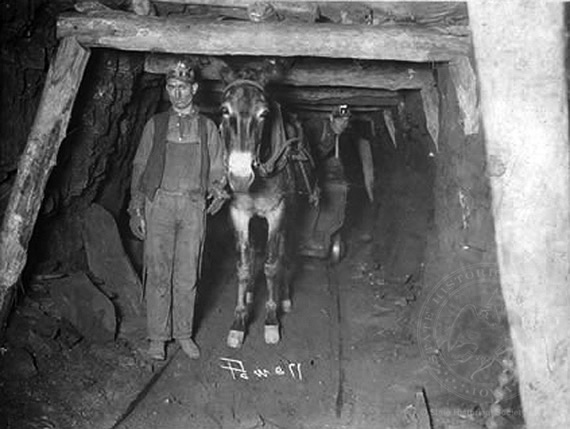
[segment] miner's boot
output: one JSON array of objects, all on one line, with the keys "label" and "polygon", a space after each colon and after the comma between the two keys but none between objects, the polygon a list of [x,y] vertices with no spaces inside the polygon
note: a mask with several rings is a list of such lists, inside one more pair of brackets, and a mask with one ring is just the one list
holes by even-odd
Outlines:
[{"label": "miner's boot", "polygon": [[151,340],[149,344],[148,354],[150,358],[154,359],[155,360],[165,360],[166,355],[165,350],[165,345],[164,341],[155,340]]},{"label": "miner's boot", "polygon": [[191,359],[198,359],[200,356],[200,351],[198,347],[195,342],[191,339],[181,339],[179,340],[178,340],[181,347],[185,354]]}]

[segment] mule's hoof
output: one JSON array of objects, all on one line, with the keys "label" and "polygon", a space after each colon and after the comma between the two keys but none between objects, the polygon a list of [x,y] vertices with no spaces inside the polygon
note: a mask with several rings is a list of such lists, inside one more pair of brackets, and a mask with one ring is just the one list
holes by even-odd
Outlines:
[{"label": "mule's hoof", "polygon": [[287,313],[291,312],[292,308],[292,303],[290,299],[287,299],[282,301],[282,308],[285,313]]},{"label": "mule's hoof", "polygon": [[247,292],[246,295],[246,304],[249,305],[253,304],[253,292]]},{"label": "mule's hoof", "polygon": [[240,348],[243,343],[244,339],[244,331],[230,330],[227,340],[227,345],[231,348]]},{"label": "mule's hoof", "polygon": [[277,325],[265,325],[265,330],[264,334],[265,338],[265,342],[268,344],[276,344],[280,341],[279,326]]}]

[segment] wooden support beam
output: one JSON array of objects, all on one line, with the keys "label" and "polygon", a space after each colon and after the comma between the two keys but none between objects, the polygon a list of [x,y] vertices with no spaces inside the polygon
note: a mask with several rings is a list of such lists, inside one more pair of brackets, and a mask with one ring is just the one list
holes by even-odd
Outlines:
[{"label": "wooden support beam", "polygon": [[[290,87],[283,85],[270,86],[268,90],[272,97],[285,103],[318,104],[325,104],[332,105],[345,104],[361,106],[395,106],[400,98],[397,92],[390,91],[358,88],[345,88],[341,87],[333,88],[311,87]],[[199,92],[207,98],[210,104],[219,104],[224,86],[221,82],[211,81],[202,81]]]},{"label": "wooden support beam", "polygon": [[[348,104],[351,109],[358,108],[390,107],[397,106],[401,98],[397,92],[356,88],[325,88],[289,87],[280,85],[274,87],[270,87],[268,91],[273,99],[287,106],[302,106],[306,108],[317,105],[329,111],[341,104]],[[203,81],[198,94],[197,101],[201,108],[206,108],[214,112],[218,109],[221,102],[223,86],[220,82]]]},{"label": "wooden support beam", "polygon": [[[372,11],[372,24],[383,25],[396,22],[413,23],[424,25],[466,25],[468,20],[466,3],[462,2],[366,2],[349,1],[305,2],[289,1],[269,1],[276,11],[286,17],[290,16],[305,20],[314,19],[319,16],[335,22],[341,22],[344,15],[351,21],[363,20],[365,12]],[[256,0],[153,0],[154,3],[167,3],[193,6],[198,5],[221,8],[234,9],[246,9]]]},{"label": "wooden support beam", "polygon": [[389,60],[419,62],[447,61],[459,55],[465,55],[470,49],[470,36],[448,34],[445,30],[429,29],[409,25],[385,27],[379,26],[300,23],[256,23],[232,21],[199,20],[182,17],[151,17],[119,12],[103,13],[86,16],[75,13],[62,15],[58,20],[57,27],[58,37],[75,36],[80,43],[92,47],[104,47],[122,50],[166,52],[181,54],[279,56],[283,57],[304,56]]},{"label": "wooden support beam", "polygon": [[27,260],[27,248],[43,198],[45,187],[49,174],[56,162],[59,147],[66,134],[67,127],[76,95],[90,54],[89,50],[84,49],[74,38],[66,38],[61,41],[56,55],[47,75],[39,106],[23,153],[20,158],[17,175],[13,186],[0,233],[0,307],[7,311],[4,305],[9,290],[17,283]]},{"label": "wooden support beam", "polygon": [[[285,1],[277,1],[273,2],[267,2],[281,17],[299,19],[308,22],[314,22],[319,16],[319,5],[315,2]],[[244,9],[243,16],[247,16],[246,10],[251,6],[258,2],[254,0],[249,1],[239,0],[153,0],[154,3],[165,3],[186,5],[193,6],[197,5],[213,7],[220,7],[232,9]]]},{"label": "wooden support beam", "polygon": [[347,104],[352,109],[360,107],[392,107],[398,105],[399,97],[395,96],[385,97],[387,96],[369,96],[365,95],[351,96],[339,94],[339,96],[333,97],[322,97],[317,94],[308,93],[295,95],[284,92],[274,94],[275,99],[287,105],[306,105],[304,106],[316,105],[323,106],[332,110],[332,108],[342,104]]},{"label": "wooden support beam", "polygon": [[428,85],[432,85],[434,81],[433,70],[424,65],[408,66],[369,64],[365,66],[354,64],[349,66],[345,64],[332,61],[320,61],[318,65],[314,60],[301,62],[300,66],[295,66],[285,77],[282,82],[293,85],[299,85],[302,81],[304,86],[340,86],[360,88],[382,89],[391,91],[421,89]]},{"label": "wooden support beam", "polygon": [[[310,104],[300,103],[298,104],[289,104],[284,107],[289,108],[294,107],[294,111],[304,111],[313,112],[323,117],[328,117],[334,106],[335,108],[339,104],[324,105],[326,104]],[[352,106],[351,111],[355,116],[364,117],[368,114],[375,112],[381,112],[386,109],[394,106]],[[219,115],[219,107],[214,105],[209,104],[199,106],[201,112],[212,115]]]},{"label": "wooden support beam", "polygon": [[[296,109],[314,112],[322,113],[323,115],[328,117],[333,107],[338,105],[328,105],[304,104],[300,104],[295,106]],[[360,115],[373,112],[378,112],[382,111],[386,107],[382,106],[354,106],[351,108],[351,112],[356,115]]]},{"label": "wooden support beam", "polygon": [[[296,60],[293,66],[283,77],[281,83],[296,86],[327,87],[345,87],[379,89],[391,91],[421,89],[435,85],[433,71],[428,65],[418,64],[399,65],[393,64],[385,65],[370,61],[362,62],[322,59],[303,58],[305,59]],[[150,73],[163,74],[183,58],[194,64],[199,68],[202,79],[211,80],[220,80],[220,70],[229,64],[224,60],[208,57],[187,55],[176,55],[160,53],[149,53],[145,59],[145,71]],[[255,67],[256,63],[255,58],[251,58],[250,65]]]},{"label": "wooden support beam", "polygon": [[372,2],[348,1],[332,1],[328,2],[319,2],[320,15],[334,22],[361,22],[367,14],[373,25],[389,25],[395,23],[412,23],[425,26],[430,25],[464,25],[468,24],[467,9],[465,2],[416,1],[400,2],[376,1]]},{"label": "wooden support beam", "polygon": [[426,82],[426,85],[422,88],[420,92],[426,120],[426,127],[431,137],[437,152],[439,150],[439,122],[440,118],[439,109],[439,104],[440,100],[439,91],[436,86],[435,81],[430,83]]},{"label": "wooden support beam", "polygon": [[555,2],[501,2],[484,0],[468,4],[481,90],[481,104],[486,137],[487,161],[491,181],[502,293],[505,300],[515,355],[525,422],[528,429],[568,427],[570,420],[570,293],[569,285],[570,211],[567,84],[565,78],[566,31],[564,21],[564,4]]},{"label": "wooden support beam", "polygon": [[455,87],[461,113],[463,128],[465,135],[477,134],[479,131],[480,116],[477,89],[477,80],[469,57],[465,56],[456,58],[450,62],[450,75]]}]

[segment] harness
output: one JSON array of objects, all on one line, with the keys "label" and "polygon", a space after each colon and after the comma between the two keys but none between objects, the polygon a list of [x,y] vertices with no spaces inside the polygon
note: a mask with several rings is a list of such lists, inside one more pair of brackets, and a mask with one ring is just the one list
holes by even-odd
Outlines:
[{"label": "harness", "polygon": [[[304,143],[303,132],[299,124],[295,124],[298,135],[287,139],[287,134],[283,122],[283,117],[280,105],[274,102],[272,108],[275,114],[271,132],[271,138],[277,140],[277,142],[270,156],[266,161],[262,162],[260,155],[261,147],[257,146],[255,157],[253,161],[253,168],[260,177],[267,178],[275,175],[279,173],[292,161],[296,170],[300,172],[305,190],[309,196],[309,201],[315,204],[318,202],[319,194],[319,190],[316,184],[311,184],[307,168],[307,163],[312,171],[315,169],[315,164],[312,156]],[[259,83],[255,81],[247,79],[237,79],[226,86],[223,90],[223,96],[232,88],[238,86],[247,85],[255,88],[265,94],[265,88]]]}]

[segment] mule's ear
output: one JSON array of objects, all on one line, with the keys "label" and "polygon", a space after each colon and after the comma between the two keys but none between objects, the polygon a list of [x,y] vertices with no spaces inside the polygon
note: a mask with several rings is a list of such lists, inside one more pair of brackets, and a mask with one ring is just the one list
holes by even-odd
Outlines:
[{"label": "mule's ear", "polygon": [[226,85],[236,80],[237,78],[235,71],[228,66],[223,66],[220,70],[220,76],[224,85]]},{"label": "mule's ear", "polygon": [[263,86],[265,87],[268,82],[272,80],[271,77],[271,73],[269,73],[266,69],[265,64],[263,67],[255,70],[255,80]]}]

